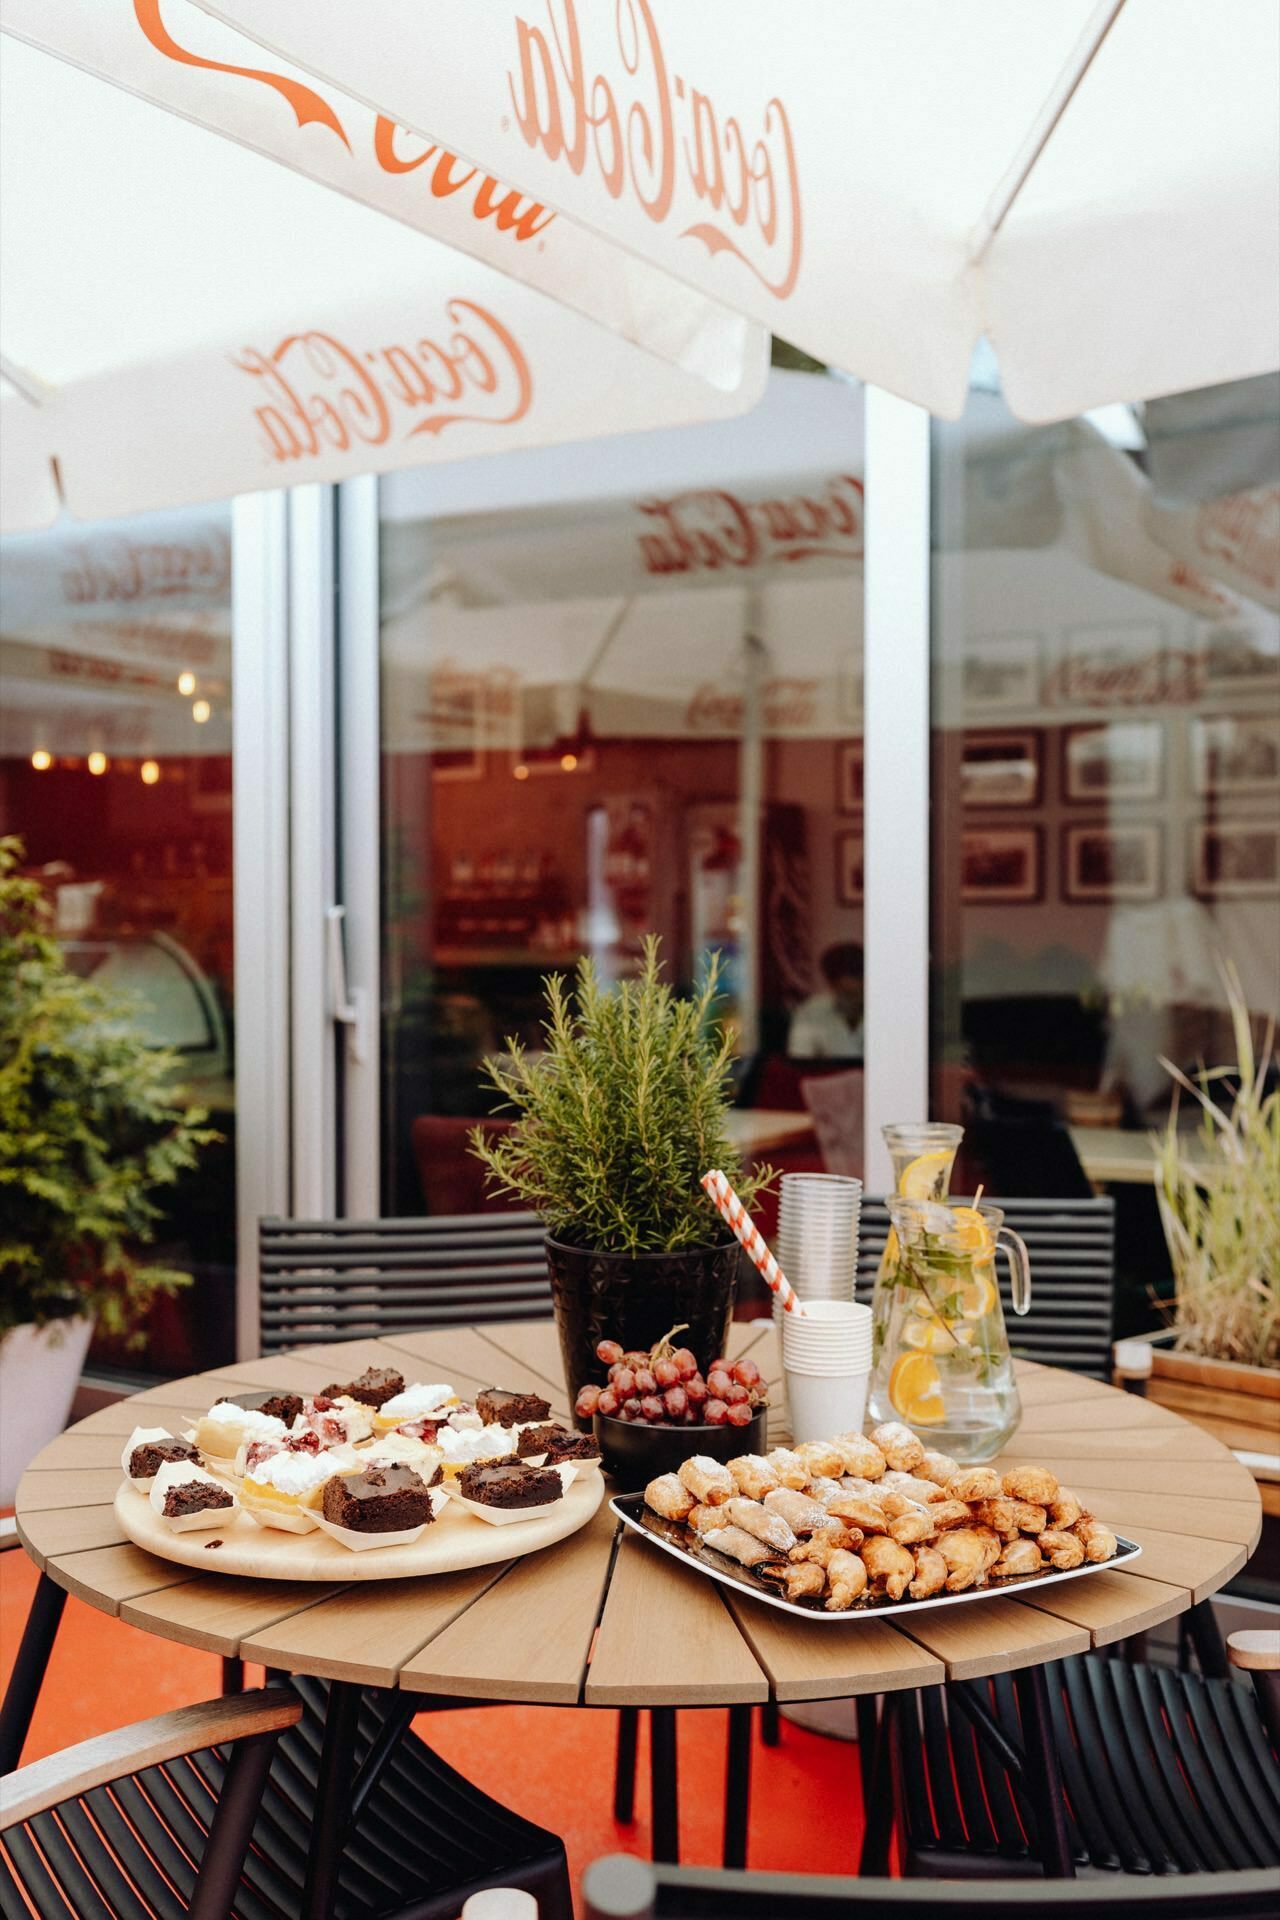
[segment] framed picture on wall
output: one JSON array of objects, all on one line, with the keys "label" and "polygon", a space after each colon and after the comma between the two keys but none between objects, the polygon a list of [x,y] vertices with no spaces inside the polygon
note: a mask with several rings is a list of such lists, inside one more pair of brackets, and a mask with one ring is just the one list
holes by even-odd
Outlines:
[{"label": "framed picture on wall", "polygon": [[864,899],[864,838],[861,832],[844,831],[837,834],[835,840],[836,886],[837,904],[843,906],[861,906]]},{"label": "framed picture on wall", "polygon": [[1196,716],[1191,723],[1191,755],[1194,785],[1197,794],[1219,796],[1280,795],[1280,714],[1260,713],[1248,715]]},{"label": "framed picture on wall", "polygon": [[966,732],[962,741],[961,782],[963,805],[976,808],[1009,808],[1034,806],[1041,791],[1042,735],[1035,729],[990,732]]},{"label": "framed picture on wall", "polygon": [[1192,829],[1192,882],[1195,893],[1204,900],[1280,896],[1280,825],[1260,819],[1199,824]]},{"label": "framed picture on wall", "polygon": [[977,904],[1034,904],[1042,894],[1042,830],[1037,826],[1004,827],[993,826],[967,828],[961,836],[961,895],[963,902]]},{"label": "framed picture on wall", "polygon": [[972,636],[962,666],[962,696],[964,708],[987,714],[996,712],[1033,711],[1040,706],[1042,697],[1043,643],[1040,632],[1031,631]]},{"label": "framed picture on wall", "polygon": [[1144,823],[1121,826],[1099,823],[1067,826],[1063,835],[1063,898],[1080,903],[1143,902],[1159,898],[1162,885],[1162,830],[1158,824]]},{"label": "framed picture on wall", "polygon": [[1159,798],[1163,787],[1164,735],[1162,723],[1151,721],[1123,721],[1069,728],[1064,733],[1063,792],[1067,802],[1148,801]]},{"label": "framed picture on wall", "polygon": [[836,810],[841,813],[861,812],[864,802],[864,743],[861,737],[837,745],[836,786]]}]

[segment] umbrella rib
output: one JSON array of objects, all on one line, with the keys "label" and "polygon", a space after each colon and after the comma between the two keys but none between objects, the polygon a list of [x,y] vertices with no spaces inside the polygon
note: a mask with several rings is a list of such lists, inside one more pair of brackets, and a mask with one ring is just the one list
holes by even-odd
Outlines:
[{"label": "umbrella rib", "polygon": [[37,377],[18,367],[5,356],[0,355],[0,375],[31,405],[39,407],[50,397],[50,391]]},{"label": "umbrella rib", "polygon": [[1018,195],[1125,4],[1125,0],[1100,0],[1006,171],[990,198],[970,243],[969,258],[972,265],[981,261],[1006,219]]}]

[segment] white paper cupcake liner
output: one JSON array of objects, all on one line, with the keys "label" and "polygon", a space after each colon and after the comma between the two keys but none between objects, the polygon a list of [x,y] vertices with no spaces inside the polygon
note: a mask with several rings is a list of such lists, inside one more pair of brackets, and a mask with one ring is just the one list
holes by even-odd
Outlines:
[{"label": "white paper cupcake liner", "polygon": [[[367,1532],[341,1526],[326,1519],[322,1513],[315,1513],[314,1525],[347,1549],[358,1552],[380,1547],[391,1547],[414,1544],[429,1523],[425,1521],[414,1527],[387,1532]],[[446,1500],[443,1489],[430,1488],[429,1494],[433,1515],[437,1520]]]},{"label": "white paper cupcake liner", "polygon": [[298,1534],[309,1533],[319,1524],[318,1517],[313,1510],[301,1508],[290,1510],[254,1506],[240,1498],[241,1510],[258,1526],[266,1530],[275,1530]]},{"label": "white paper cupcake liner", "polygon": [[560,1475],[563,1490],[560,1499],[531,1506],[512,1508],[500,1508],[466,1498],[458,1491],[456,1483],[449,1486],[449,1496],[468,1513],[492,1525],[512,1524],[518,1521],[544,1518],[556,1513],[560,1508],[564,1497],[577,1474],[576,1464],[563,1463],[554,1469]]}]

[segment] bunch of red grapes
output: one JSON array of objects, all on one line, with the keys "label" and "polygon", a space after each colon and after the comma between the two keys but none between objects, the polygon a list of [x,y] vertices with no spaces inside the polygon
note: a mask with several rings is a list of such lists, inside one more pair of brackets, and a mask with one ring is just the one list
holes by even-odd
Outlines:
[{"label": "bunch of red grapes", "polygon": [[576,1400],[576,1415],[585,1420],[594,1413],[658,1425],[748,1425],[760,1406],[767,1404],[768,1392],[758,1367],[749,1358],[733,1363],[718,1357],[703,1373],[693,1352],[686,1347],[672,1348],[668,1340],[658,1342],[649,1352],[624,1350],[618,1342],[605,1339],[596,1348],[597,1359],[608,1368],[607,1384],[602,1388],[592,1384],[582,1386]]}]

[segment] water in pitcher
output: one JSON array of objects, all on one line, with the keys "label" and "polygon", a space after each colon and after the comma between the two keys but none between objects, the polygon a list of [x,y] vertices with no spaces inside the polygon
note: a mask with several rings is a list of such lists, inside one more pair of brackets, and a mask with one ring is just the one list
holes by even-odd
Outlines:
[{"label": "water in pitcher", "polygon": [[966,1463],[993,1458],[1016,1430],[1021,1412],[996,1276],[996,1254],[1003,1251],[1011,1266],[1015,1312],[1026,1312],[1030,1302],[1030,1275],[1025,1246],[1003,1223],[1002,1211],[989,1205],[963,1206],[894,1196],[888,1202],[898,1241],[894,1271],[879,1277],[868,1410],[873,1421],[904,1421],[936,1448]]},{"label": "water in pitcher", "polygon": [[[894,1193],[916,1201],[947,1199],[954,1161],[963,1133],[963,1127],[942,1123],[891,1123],[881,1129],[890,1154],[894,1175]],[[891,1275],[896,1265],[898,1249],[896,1230],[891,1227],[878,1271],[878,1279]]]}]

